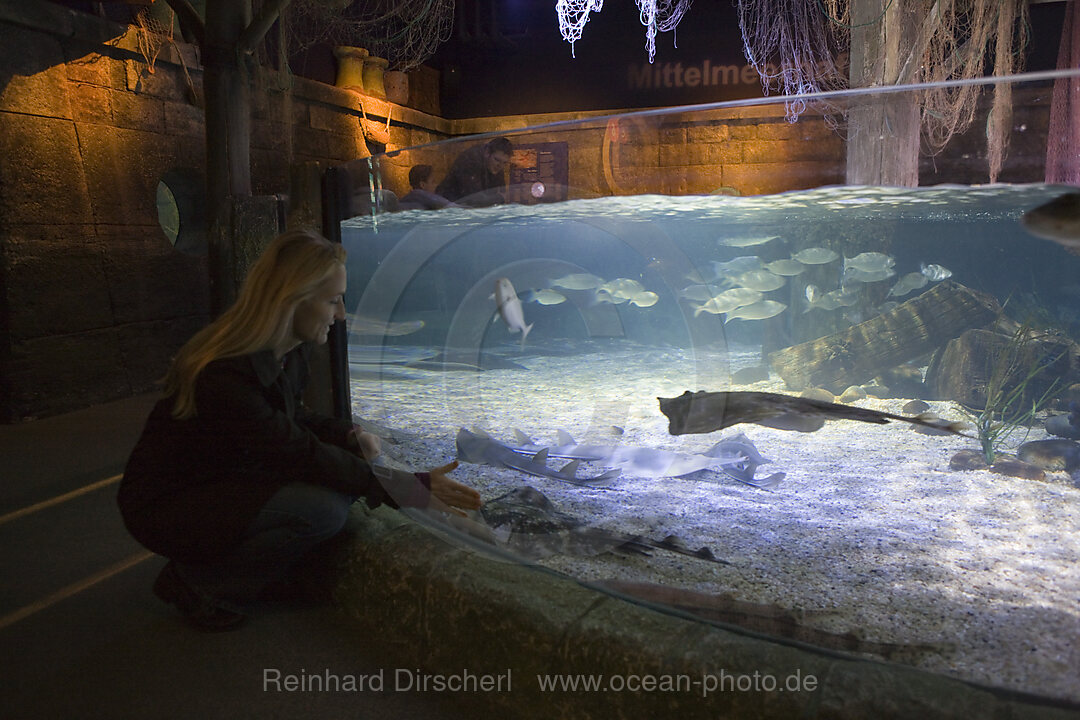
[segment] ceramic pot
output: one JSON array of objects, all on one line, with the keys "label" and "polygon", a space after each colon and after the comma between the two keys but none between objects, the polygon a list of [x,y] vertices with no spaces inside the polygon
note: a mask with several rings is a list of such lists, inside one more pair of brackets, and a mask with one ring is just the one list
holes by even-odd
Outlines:
[{"label": "ceramic pot", "polygon": [[337,73],[335,85],[340,88],[361,92],[365,92],[364,77],[364,61],[370,55],[367,49],[349,46],[336,46],[333,51],[337,62]]},{"label": "ceramic pot", "polygon": [[364,59],[363,70],[363,80],[364,90],[366,94],[382,99],[386,98],[383,76],[386,70],[388,63],[387,59],[369,56]]},{"label": "ceramic pot", "polygon": [[408,76],[405,72],[399,71],[386,71],[383,76],[386,99],[391,102],[400,105],[406,105],[409,98],[409,91]]}]

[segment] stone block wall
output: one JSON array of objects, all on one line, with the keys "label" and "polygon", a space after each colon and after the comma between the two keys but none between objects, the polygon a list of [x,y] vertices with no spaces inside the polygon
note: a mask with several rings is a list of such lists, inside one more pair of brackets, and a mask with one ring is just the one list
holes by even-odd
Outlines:
[{"label": "stone block wall", "polygon": [[[154,389],[174,351],[208,320],[207,259],[175,250],[158,221],[157,186],[168,172],[181,170],[200,178],[205,172],[204,114],[200,105],[202,76],[197,48],[186,44],[165,45],[152,65],[138,51],[134,30],[48,3],[4,2],[0,2],[0,405],[0,423],[27,420]],[[254,111],[252,148],[253,192],[257,195],[287,193],[290,164],[313,160],[329,166],[370,154],[359,124],[362,104],[371,117],[402,116],[412,124],[392,129],[394,142],[421,143],[441,138],[436,118],[300,78],[288,78],[289,93],[275,75],[259,79]]]}]

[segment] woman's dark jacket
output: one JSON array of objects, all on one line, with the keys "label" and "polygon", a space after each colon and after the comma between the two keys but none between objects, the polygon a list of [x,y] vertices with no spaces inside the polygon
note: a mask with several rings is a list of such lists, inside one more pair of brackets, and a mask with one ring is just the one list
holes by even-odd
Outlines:
[{"label": "woman's dark jacket", "polygon": [[117,499],[127,528],[138,541],[155,552],[178,559],[197,560],[215,556],[235,545],[260,509],[280,487],[298,481],[322,486],[352,497],[366,496],[373,506],[388,499],[367,462],[348,449],[349,422],[312,414],[300,405],[300,395],[307,382],[310,345],[301,345],[278,362],[271,351],[216,360],[206,366],[195,382],[196,416],[181,421],[172,417],[173,397],[157,402],[128,461]]}]

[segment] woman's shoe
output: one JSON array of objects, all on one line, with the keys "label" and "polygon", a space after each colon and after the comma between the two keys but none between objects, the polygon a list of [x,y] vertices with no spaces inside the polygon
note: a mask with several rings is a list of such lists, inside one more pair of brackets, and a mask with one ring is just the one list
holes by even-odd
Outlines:
[{"label": "woman's shoe", "polygon": [[170,560],[159,574],[153,585],[153,593],[166,603],[174,604],[188,623],[203,631],[218,632],[231,630],[240,626],[246,618],[245,614],[225,607],[198,593],[179,576],[174,563]]}]

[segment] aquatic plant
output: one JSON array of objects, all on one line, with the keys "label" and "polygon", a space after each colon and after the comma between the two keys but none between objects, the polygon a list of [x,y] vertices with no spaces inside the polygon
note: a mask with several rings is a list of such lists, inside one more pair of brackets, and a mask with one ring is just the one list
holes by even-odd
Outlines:
[{"label": "aquatic plant", "polygon": [[972,416],[983,456],[988,464],[992,464],[1001,446],[1021,427],[1025,428],[1025,441],[1037,413],[1050,399],[1059,382],[1056,377],[1036,399],[1029,399],[1029,387],[1034,379],[1060,359],[1062,354],[1051,357],[1041,353],[1028,351],[1033,339],[1030,320],[1017,327],[991,369],[987,382],[985,403],[981,412]]}]

